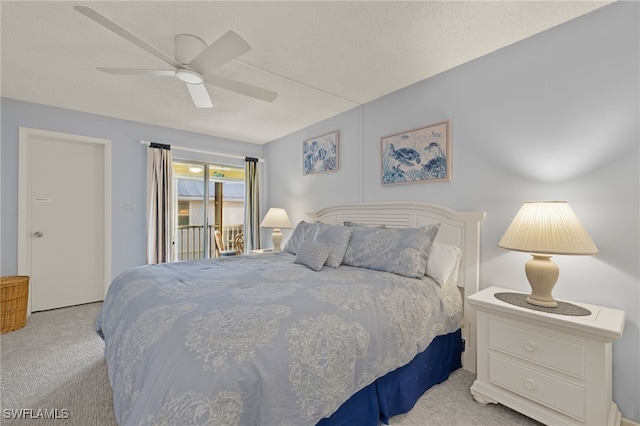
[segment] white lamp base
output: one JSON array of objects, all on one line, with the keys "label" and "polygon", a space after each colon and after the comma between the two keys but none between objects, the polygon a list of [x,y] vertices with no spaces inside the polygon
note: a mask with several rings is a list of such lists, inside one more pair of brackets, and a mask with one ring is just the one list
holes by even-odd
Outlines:
[{"label": "white lamp base", "polygon": [[532,290],[531,294],[527,297],[526,301],[531,304],[546,307],[557,307],[558,303],[554,299],[551,292],[557,281],[559,274],[559,266],[550,260],[551,255],[546,255],[532,254],[532,258],[525,265],[525,269],[526,275]]},{"label": "white lamp base", "polygon": [[274,250],[281,250],[281,244],[283,237],[283,235],[280,228],[274,228],[273,231],[272,236],[272,240],[274,248]]}]

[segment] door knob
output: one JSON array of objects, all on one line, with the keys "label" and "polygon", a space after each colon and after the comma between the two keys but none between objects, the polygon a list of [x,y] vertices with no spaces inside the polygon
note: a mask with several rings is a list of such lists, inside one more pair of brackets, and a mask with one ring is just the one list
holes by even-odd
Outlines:
[{"label": "door knob", "polygon": [[37,231],[32,235],[37,238],[41,238],[43,236],[43,232],[39,231]]}]

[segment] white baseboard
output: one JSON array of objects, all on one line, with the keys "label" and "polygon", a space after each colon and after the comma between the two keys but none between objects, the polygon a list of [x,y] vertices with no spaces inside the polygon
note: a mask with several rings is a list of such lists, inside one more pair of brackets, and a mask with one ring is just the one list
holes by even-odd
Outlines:
[{"label": "white baseboard", "polygon": [[625,418],[623,417],[621,420],[620,426],[640,426],[640,424],[633,421]]}]

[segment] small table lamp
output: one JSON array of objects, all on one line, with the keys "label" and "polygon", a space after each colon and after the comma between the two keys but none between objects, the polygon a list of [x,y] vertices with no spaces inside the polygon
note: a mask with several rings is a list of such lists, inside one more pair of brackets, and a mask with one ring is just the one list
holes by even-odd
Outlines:
[{"label": "small table lamp", "polygon": [[274,250],[280,250],[283,236],[281,232],[281,228],[287,229],[292,228],[290,221],[286,212],[283,208],[270,208],[261,223],[259,227],[269,228],[273,228],[272,239]]},{"label": "small table lamp", "polygon": [[559,273],[559,267],[549,259],[555,254],[570,255],[592,255],[599,251],[571,208],[565,201],[543,201],[541,202],[526,202],[520,209],[498,244],[498,246],[506,249],[527,252],[534,256],[525,264],[525,272],[532,290],[526,301],[531,304],[546,307],[557,307],[558,303],[553,299],[551,292],[557,280]]}]

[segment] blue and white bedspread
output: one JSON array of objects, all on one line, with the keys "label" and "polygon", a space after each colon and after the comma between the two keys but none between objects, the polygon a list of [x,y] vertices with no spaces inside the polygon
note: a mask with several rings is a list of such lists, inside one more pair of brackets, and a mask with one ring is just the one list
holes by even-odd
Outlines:
[{"label": "blue and white bedspread", "polygon": [[318,272],[293,262],[295,256],[279,251],[275,253],[137,267],[122,274],[111,284],[96,324],[96,330],[104,339],[109,378],[113,390],[116,420],[122,425],[188,425],[310,425],[330,415],[353,394],[379,377],[407,363],[418,353],[424,350],[435,336],[459,329],[462,303],[456,287],[443,290],[429,278],[419,279],[406,278],[390,273],[346,266],[335,269],[327,267]]}]

